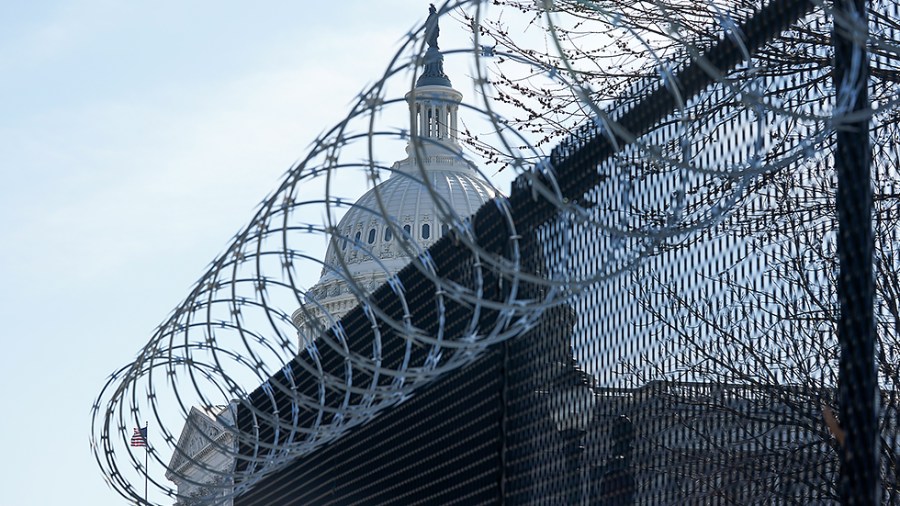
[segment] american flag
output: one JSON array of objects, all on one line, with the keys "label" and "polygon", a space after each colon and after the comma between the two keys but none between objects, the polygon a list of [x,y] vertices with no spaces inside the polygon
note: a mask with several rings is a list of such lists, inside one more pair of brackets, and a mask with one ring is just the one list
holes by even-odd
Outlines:
[{"label": "american flag", "polygon": [[147,446],[146,435],[147,437],[147,427],[141,428],[135,427],[133,436],[130,443],[132,447],[143,447]]}]

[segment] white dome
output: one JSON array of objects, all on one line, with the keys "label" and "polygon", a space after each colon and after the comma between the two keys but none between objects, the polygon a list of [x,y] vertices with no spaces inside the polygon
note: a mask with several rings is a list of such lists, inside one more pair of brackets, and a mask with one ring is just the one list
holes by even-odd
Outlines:
[{"label": "white dome", "polygon": [[483,204],[495,196],[496,192],[488,182],[470,173],[444,170],[430,170],[426,172],[427,182],[423,182],[420,175],[398,173],[385,182],[370,190],[358,200],[342,219],[338,227],[337,240],[329,244],[319,284],[344,276],[342,262],[352,277],[384,271],[386,266],[392,273],[398,271],[409,262],[408,252],[401,246],[402,240],[397,234],[403,234],[425,250],[447,231],[452,222],[469,217]]},{"label": "white dome", "polygon": [[[344,216],[337,227],[337,232],[328,246],[321,278],[306,294],[307,303],[293,315],[294,322],[300,329],[312,316],[327,328],[354,307],[358,301],[347,282],[348,278],[368,294],[411,261],[409,253],[428,248],[449,230],[453,222],[471,216],[485,203],[498,193],[492,186],[470,169],[462,170],[444,166],[426,171],[427,183],[422,181],[422,175],[400,171],[362,196]],[[404,236],[416,244],[404,245]]]},{"label": "white dome", "polygon": [[441,86],[420,86],[406,96],[416,119],[411,129],[416,133],[407,149],[408,158],[394,164],[391,177],[368,191],[350,208],[340,221],[329,242],[320,280],[306,292],[306,303],[291,316],[300,333],[301,342],[314,338],[316,330],[313,320],[327,329],[358,304],[359,299],[351,287],[368,295],[411,261],[410,255],[428,248],[460,220],[470,217],[498,192],[461,157],[462,150],[457,141],[456,116],[461,94],[452,88]]}]

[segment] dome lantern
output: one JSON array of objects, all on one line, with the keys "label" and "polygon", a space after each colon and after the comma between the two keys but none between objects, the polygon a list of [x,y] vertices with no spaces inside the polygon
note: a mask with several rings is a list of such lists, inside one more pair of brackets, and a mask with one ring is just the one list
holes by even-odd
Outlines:
[{"label": "dome lantern", "polygon": [[[413,148],[421,149],[430,154],[436,151],[447,153],[456,153],[462,150],[458,142],[458,109],[462,99],[462,94],[452,87],[451,81],[444,71],[443,65],[444,57],[439,49],[438,38],[440,31],[437,11],[432,3],[429,9],[429,15],[425,24],[425,36],[428,47],[423,58],[423,70],[416,82],[416,86],[405,96],[409,105],[411,122],[410,129],[412,135],[406,152],[413,157]],[[429,163],[423,163],[424,168],[428,169]],[[418,145],[412,144],[418,141]]]}]

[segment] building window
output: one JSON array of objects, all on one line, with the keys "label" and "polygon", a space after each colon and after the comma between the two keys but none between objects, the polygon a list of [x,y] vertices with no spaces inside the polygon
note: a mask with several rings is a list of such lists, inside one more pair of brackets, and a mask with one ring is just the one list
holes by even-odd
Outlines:
[{"label": "building window", "polygon": [[422,227],[422,238],[425,239],[429,239],[430,237],[430,225],[428,224],[423,224]]},{"label": "building window", "polygon": [[442,236],[447,234],[449,230],[449,226],[446,224],[442,224],[441,227],[441,234]]},{"label": "building window", "polygon": [[361,234],[360,230],[359,232],[358,230],[355,235],[355,242],[358,243],[360,242]]},{"label": "building window", "polygon": [[376,229],[372,228],[369,232],[368,237],[368,243],[372,245],[375,241],[376,235]]},{"label": "building window", "polygon": [[404,225],[403,229],[406,234],[407,238],[411,236],[411,227],[408,223],[407,225]]},{"label": "building window", "polygon": [[392,237],[392,232],[391,227],[392,226],[388,225],[385,227],[384,236],[384,241],[386,242],[391,241]]}]

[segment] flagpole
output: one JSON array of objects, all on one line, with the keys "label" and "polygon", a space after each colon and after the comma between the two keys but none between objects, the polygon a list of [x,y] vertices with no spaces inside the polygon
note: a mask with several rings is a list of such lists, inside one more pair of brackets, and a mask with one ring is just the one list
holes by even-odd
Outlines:
[{"label": "flagpole", "polygon": [[145,494],[144,498],[145,500],[145,504],[149,505],[148,498],[148,480],[149,474],[148,461],[149,447],[148,438],[148,423],[149,422],[145,421],[144,441],[145,453]]}]

